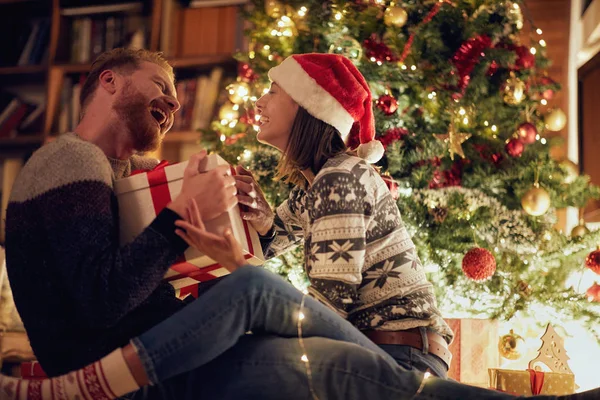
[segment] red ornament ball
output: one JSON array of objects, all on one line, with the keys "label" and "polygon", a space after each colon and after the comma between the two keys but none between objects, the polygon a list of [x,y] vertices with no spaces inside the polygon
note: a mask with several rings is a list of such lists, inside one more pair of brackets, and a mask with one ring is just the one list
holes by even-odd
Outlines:
[{"label": "red ornament ball", "polygon": [[536,127],[532,123],[526,122],[520,125],[517,129],[517,133],[521,141],[525,144],[531,144],[536,141],[536,137],[538,133]]},{"label": "red ornament ball", "polygon": [[243,81],[249,83],[254,82],[257,78],[258,80],[258,74],[256,74],[254,70],[246,63],[239,63],[238,66],[238,75],[241,79]]},{"label": "red ornament ball", "polygon": [[376,104],[377,107],[384,112],[384,114],[389,116],[393,114],[397,111],[398,107],[398,102],[393,96],[389,95],[383,95],[377,99]]},{"label": "red ornament ball", "polygon": [[595,273],[600,275],[600,250],[595,250],[588,254],[588,255],[585,260],[585,265]]},{"label": "red ornament ball", "polygon": [[524,144],[521,140],[516,138],[511,138],[505,147],[506,152],[512,157],[516,158],[521,156],[524,150]]},{"label": "red ornament ball", "polygon": [[531,53],[529,48],[525,46],[518,46],[515,50],[517,57],[515,65],[517,69],[532,69],[535,65],[535,55]]},{"label": "red ornament ball", "polygon": [[494,273],[496,269],[496,262],[494,257],[488,249],[478,248],[473,248],[466,253],[462,261],[462,270],[468,278],[477,281],[481,281],[490,278]]},{"label": "red ornament ball", "polygon": [[595,282],[591,287],[587,289],[586,294],[588,298],[589,301],[596,302],[600,302],[600,286],[599,284]]}]

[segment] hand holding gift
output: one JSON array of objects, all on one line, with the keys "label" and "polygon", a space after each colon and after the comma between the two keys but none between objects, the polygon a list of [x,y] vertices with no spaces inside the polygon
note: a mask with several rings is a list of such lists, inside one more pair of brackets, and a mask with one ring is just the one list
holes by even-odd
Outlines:
[{"label": "hand holding gift", "polygon": [[191,199],[188,204],[186,216],[187,221],[180,220],[175,223],[181,229],[177,229],[176,233],[181,237],[192,247],[216,261],[230,272],[232,272],[242,266],[246,263],[242,249],[239,243],[234,236],[231,229],[227,229],[222,236],[217,235],[207,232],[199,211],[197,203],[194,199]]},{"label": "hand holding gift", "polygon": [[184,171],[181,191],[174,201],[167,206],[181,216],[185,218],[187,205],[190,200],[194,199],[198,205],[200,214],[205,221],[213,219],[230,210],[237,204],[235,181],[231,174],[229,165],[220,165],[208,171],[200,173],[200,168],[202,164],[206,164],[207,152],[204,150],[196,154],[192,155]]},{"label": "hand holding gift", "polygon": [[236,169],[237,174],[234,178],[236,182],[238,193],[237,197],[240,204],[247,207],[247,211],[242,211],[242,218],[249,221],[253,227],[259,234],[264,235],[271,229],[274,219],[274,214],[270,206],[266,200],[262,191],[254,178],[250,172],[239,165]]}]

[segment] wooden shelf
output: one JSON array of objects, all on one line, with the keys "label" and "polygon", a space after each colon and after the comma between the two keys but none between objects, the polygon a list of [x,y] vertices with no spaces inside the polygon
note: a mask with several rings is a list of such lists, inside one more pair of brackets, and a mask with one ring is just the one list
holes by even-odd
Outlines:
[{"label": "wooden shelf", "polygon": [[26,66],[18,66],[0,67],[0,75],[10,75],[29,74],[33,74],[42,73],[47,71],[47,66],[41,65],[28,65]]},{"label": "wooden shelf", "polygon": [[64,8],[60,10],[61,16],[77,16],[107,13],[122,12],[141,12],[143,9],[143,4],[139,1],[134,2],[124,3],[104,4],[85,6],[79,6]]},{"label": "wooden shelf", "polygon": [[86,63],[82,64],[79,63],[75,64],[58,64],[53,67],[61,69],[64,73],[84,73],[88,72],[91,68],[91,63]]},{"label": "wooden shelf", "polygon": [[163,140],[164,143],[195,143],[199,141],[201,137],[201,133],[197,131],[169,131]]},{"label": "wooden shelf", "polygon": [[226,63],[231,63],[235,62],[235,61],[231,54],[218,54],[216,55],[210,55],[200,56],[181,58],[177,58],[169,60],[170,64],[175,68],[190,68],[215,65]]}]

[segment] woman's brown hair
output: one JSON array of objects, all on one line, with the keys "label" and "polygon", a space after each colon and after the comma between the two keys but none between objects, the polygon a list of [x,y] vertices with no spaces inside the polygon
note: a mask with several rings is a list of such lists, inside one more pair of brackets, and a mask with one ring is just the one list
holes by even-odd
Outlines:
[{"label": "woman's brown hair", "polygon": [[303,107],[299,106],[291,131],[287,145],[279,163],[277,177],[283,179],[287,182],[305,188],[306,180],[300,171],[309,169],[316,175],[328,159],[347,151],[347,147],[336,128],[310,115]]}]

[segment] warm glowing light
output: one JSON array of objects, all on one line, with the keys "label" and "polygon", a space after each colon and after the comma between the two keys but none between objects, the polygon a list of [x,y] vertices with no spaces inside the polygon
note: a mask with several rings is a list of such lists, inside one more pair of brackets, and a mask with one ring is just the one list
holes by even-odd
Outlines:
[{"label": "warm glowing light", "polygon": [[302,361],[304,362],[308,362],[308,356],[307,358],[306,354],[303,354],[301,358]]},{"label": "warm glowing light", "polygon": [[300,319],[298,320],[303,320],[305,317],[305,315],[301,312],[300,311],[298,318]]},{"label": "warm glowing light", "polygon": [[497,130],[497,126],[496,125],[492,125],[491,130],[494,132],[498,131]]},{"label": "warm glowing light", "polygon": [[546,99],[542,99],[541,102],[542,105],[547,105],[548,103]]},{"label": "warm glowing light", "polygon": [[541,29],[538,28],[536,31],[536,32],[538,35],[542,35],[542,33],[543,33]]},{"label": "warm glowing light", "polygon": [[342,14],[339,12],[338,11],[335,15],[335,19],[339,21],[340,20],[342,19]]},{"label": "warm glowing light", "polygon": [[459,111],[459,114],[462,116],[464,116],[466,113],[465,109],[461,107]]},{"label": "warm glowing light", "polygon": [[220,139],[221,142],[224,142],[226,140],[226,136],[223,134],[221,134]]},{"label": "warm glowing light", "polygon": [[542,38],[539,42],[539,44],[543,47],[547,46],[546,45],[545,39],[544,41]]},{"label": "warm glowing light", "polygon": [[535,55],[537,52],[537,50],[533,47],[531,47],[530,50],[531,54]]}]

